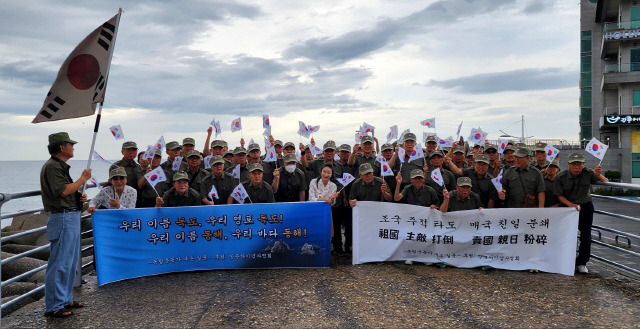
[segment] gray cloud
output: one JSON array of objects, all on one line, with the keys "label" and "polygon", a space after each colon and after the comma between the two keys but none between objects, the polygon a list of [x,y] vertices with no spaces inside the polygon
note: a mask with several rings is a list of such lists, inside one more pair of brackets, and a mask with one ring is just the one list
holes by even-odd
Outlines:
[{"label": "gray cloud", "polygon": [[476,15],[499,10],[506,5],[514,3],[515,0],[460,0],[446,1],[442,0],[429,5],[423,10],[398,19],[383,18],[373,28],[354,31],[332,38],[327,37],[319,38],[314,38],[294,44],[284,52],[284,57],[295,58],[302,57],[331,63],[345,61],[365,55],[384,47],[400,41],[405,37],[409,35],[424,33],[429,26],[445,23],[450,25],[461,19]]},{"label": "gray cloud", "polygon": [[510,91],[544,90],[571,87],[577,84],[578,71],[569,71],[558,68],[546,68],[544,69],[523,69],[505,72],[489,73],[475,75],[445,80],[431,80],[424,86],[431,87],[436,87],[453,90],[464,93],[475,94],[492,93]]}]

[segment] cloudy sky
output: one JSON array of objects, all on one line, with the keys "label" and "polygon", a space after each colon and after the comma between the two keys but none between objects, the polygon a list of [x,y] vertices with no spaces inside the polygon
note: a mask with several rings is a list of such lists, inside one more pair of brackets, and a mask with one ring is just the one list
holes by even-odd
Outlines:
[{"label": "cloudy sky", "polygon": [[[525,116],[526,136],[578,140],[579,2],[556,0],[490,0],[410,1],[377,0],[355,1],[98,1],[84,2],[50,1],[3,1],[0,22],[0,138],[8,148],[0,160],[46,160],[47,134],[66,130],[78,143],[75,159],[88,158],[95,116],[46,123],[32,124],[64,59],[87,34],[123,9],[96,148],[107,159],[118,159],[122,140],[116,141],[108,131],[108,126],[121,124],[126,138],[144,146],[154,143],[162,134],[167,142],[193,136],[201,149],[211,119],[220,120],[223,131],[222,138],[237,146],[241,137],[262,142],[262,114],[269,114],[275,138],[299,143],[298,120],[321,127],[314,137],[319,142],[354,143],[354,132],[364,121],[374,126],[382,141],[393,124],[422,136],[421,120],[435,117],[438,136],[454,135],[460,120],[464,122],[461,136],[467,137],[471,128],[479,126],[497,140],[501,130],[519,136],[521,115]],[[231,133],[229,127],[232,119],[242,116],[243,132]]]}]

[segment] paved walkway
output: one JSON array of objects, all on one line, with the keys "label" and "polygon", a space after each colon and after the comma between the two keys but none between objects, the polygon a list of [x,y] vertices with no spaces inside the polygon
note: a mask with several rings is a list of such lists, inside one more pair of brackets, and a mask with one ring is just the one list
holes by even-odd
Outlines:
[{"label": "paved walkway", "polygon": [[170,274],[129,280],[98,287],[94,276],[84,276],[88,282],[74,295],[88,305],[67,319],[50,319],[43,316],[44,300],[33,303],[3,318],[2,328],[233,328],[244,327],[267,328],[387,328],[409,327],[472,328],[638,328],[640,321],[640,280],[622,276],[596,264],[590,266],[592,274],[572,277],[555,274],[497,270],[483,271],[477,269],[439,268],[420,264],[409,266],[402,263],[376,263],[352,266],[349,258],[333,258],[331,269],[220,270]]}]

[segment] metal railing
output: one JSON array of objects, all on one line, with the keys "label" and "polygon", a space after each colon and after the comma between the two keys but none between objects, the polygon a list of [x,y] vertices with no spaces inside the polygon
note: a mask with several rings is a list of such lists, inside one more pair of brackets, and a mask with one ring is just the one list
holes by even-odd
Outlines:
[{"label": "metal railing", "polygon": [[634,106],[625,108],[617,107],[604,107],[603,110],[603,115],[629,115],[640,114],[640,107],[638,106]]},{"label": "metal railing", "polygon": [[[35,190],[33,191],[14,193],[0,193],[0,210],[5,203],[12,200],[30,197],[41,196],[41,190]],[[12,256],[3,260],[0,254],[0,268],[12,262],[17,260],[50,248],[50,243]],[[46,269],[48,264],[46,264],[30,270],[7,280],[1,282],[0,287],[3,288],[12,283],[28,278],[37,273]],[[41,285],[5,303],[0,303],[0,309],[4,310],[17,303],[27,298],[44,290],[45,285]],[[23,237],[39,233],[46,231],[47,226],[37,228],[0,238],[0,244]],[[18,216],[42,212],[44,209],[42,207],[33,209],[26,210],[5,214],[0,216],[0,222]],[[81,265],[82,252],[93,249],[93,244],[82,248],[79,255]],[[81,270],[93,265],[93,260],[81,266]],[[81,237],[92,233],[92,229],[81,233]],[[90,218],[89,214],[80,217],[81,219]],[[87,186],[87,188],[93,188],[93,186]],[[0,299],[2,297],[0,292]],[[82,272],[79,273],[80,277]]]},{"label": "metal railing", "polygon": [[640,71],[640,62],[632,62],[630,63],[621,63],[605,64],[604,68],[603,73],[626,73],[631,72]]},{"label": "metal railing", "polygon": [[640,21],[616,21],[614,22],[606,22],[604,25],[604,30],[605,32],[609,31],[624,30],[632,29],[636,29],[640,28]]},{"label": "metal railing", "polygon": [[[640,253],[632,250],[632,246],[631,239],[635,239],[636,241],[640,241],[640,236],[632,233],[619,230],[609,227],[598,225],[592,225],[592,233],[595,232],[599,235],[597,239],[592,239],[592,243],[614,250],[621,253],[637,257],[640,257]],[[591,254],[591,257],[618,268],[640,275],[640,269],[630,267],[619,263],[601,256]],[[624,183],[604,182],[598,182],[593,185],[597,185],[630,190],[640,190],[640,185]],[[596,209],[595,213],[634,222],[640,224],[640,218],[615,213]],[[593,194],[592,197],[595,199],[612,200],[640,206],[640,201],[611,196],[606,196]],[[616,243],[607,243],[602,241],[602,231],[615,234],[615,238],[608,238],[614,242]],[[624,239],[627,242],[626,249],[619,246],[619,241]]]}]

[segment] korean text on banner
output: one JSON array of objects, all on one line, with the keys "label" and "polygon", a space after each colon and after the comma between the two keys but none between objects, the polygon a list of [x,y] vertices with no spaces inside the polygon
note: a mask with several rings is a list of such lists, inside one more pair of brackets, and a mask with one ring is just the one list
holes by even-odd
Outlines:
[{"label": "korean text on banner", "polygon": [[325,202],[296,202],[272,204],[204,206],[167,208],[145,208],[122,210],[99,210],[92,216],[98,285],[126,279],[172,272],[215,269],[322,267],[330,267],[330,206]]},{"label": "korean text on banner", "polygon": [[434,263],[443,262],[457,267],[470,268],[481,266],[491,266],[495,268],[515,270],[536,269],[542,271],[573,276],[575,267],[575,251],[579,213],[574,208],[545,208],[491,209],[460,211],[443,214],[437,210],[413,205],[372,202],[359,202],[353,210],[353,265],[369,262],[409,260]]}]

